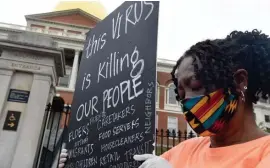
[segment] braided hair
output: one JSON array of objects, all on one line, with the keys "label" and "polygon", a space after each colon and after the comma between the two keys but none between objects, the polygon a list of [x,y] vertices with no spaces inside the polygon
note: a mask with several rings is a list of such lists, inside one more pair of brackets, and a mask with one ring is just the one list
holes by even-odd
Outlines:
[{"label": "braided hair", "polygon": [[[260,98],[264,99],[268,99],[270,94],[270,40],[268,36],[255,29],[254,31],[248,32],[234,31],[228,35],[225,39],[207,40],[200,42],[194,45],[178,60],[171,73],[173,81],[176,87],[175,91],[177,101],[181,99],[178,93],[177,86],[178,88],[178,81],[175,75],[178,68],[184,58],[189,57],[193,57],[193,63],[195,71],[195,77],[202,82],[203,87],[204,87],[208,93],[213,84],[217,89],[222,88],[229,88],[234,93],[236,94],[233,75],[235,71],[239,69],[245,69],[248,73],[248,79],[247,100],[248,103],[256,103]],[[198,63],[197,58],[203,67],[199,69]]]}]

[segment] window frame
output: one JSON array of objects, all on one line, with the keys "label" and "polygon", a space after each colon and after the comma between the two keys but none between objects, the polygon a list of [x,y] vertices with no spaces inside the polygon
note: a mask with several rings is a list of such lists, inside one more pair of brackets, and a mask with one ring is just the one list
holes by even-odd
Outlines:
[{"label": "window frame", "polygon": [[264,115],[264,120],[266,123],[270,123],[270,116],[268,115]]},{"label": "window frame", "polygon": [[156,124],[155,122],[155,126],[157,130],[158,129],[158,125],[159,121],[158,123],[159,117],[157,112],[155,115],[156,118],[155,119]]},{"label": "window frame", "polygon": [[160,86],[158,82],[156,82],[156,98],[155,102],[156,100],[156,104],[157,106],[155,107],[159,108],[160,94]]},{"label": "window frame", "polygon": [[[65,67],[66,71],[66,75],[63,77],[59,77],[57,87],[68,88],[69,88],[70,80],[71,75],[72,67],[66,65]],[[60,82],[62,78],[66,78],[64,77],[68,77],[68,81],[67,86],[64,86],[60,85]],[[68,72],[70,73],[67,73]]]},{"label": "window frame", "polygon": [[[175,98],[176,103],[174,104],[175,103],[171,103],[169,102],[170,90],[171,86],[175,87],[174,86],[174,85],[175,84],[171,83],[167,86],[166,91],[166,104],[172,105],[176,105],[177,106],[179,104],[177,100]],[[173,91],[174,96],[175,94],[174,89]]]},{"label": "window frame", "polygon": [[[173,85],[174,88],[174,84],[173,83],[169,83],[166,88],[165,90],[165,94],[164,95],[166,96],[164,100],[165,101],[164,104],[165,104],[164,109],[170,111],[174,112],[175,113],[182,113],[182,108],[181,110],[180,102],[177,101],[176,98],[175,98],[176,104],[171,104],[169,103],[170,89]],[[173,89],[173,93],[175,97],[175,94],[174,90]]]}]

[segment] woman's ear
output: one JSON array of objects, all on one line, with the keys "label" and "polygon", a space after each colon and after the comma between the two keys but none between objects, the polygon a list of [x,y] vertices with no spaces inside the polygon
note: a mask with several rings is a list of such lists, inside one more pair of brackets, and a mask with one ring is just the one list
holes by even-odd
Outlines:
[{"label": "woman's ear", "polygon": [[244,69],[238,69],[234,74],[233,76],[236,87],[236,91],[242,96],[242,99],[248,86],[248,72]]}]

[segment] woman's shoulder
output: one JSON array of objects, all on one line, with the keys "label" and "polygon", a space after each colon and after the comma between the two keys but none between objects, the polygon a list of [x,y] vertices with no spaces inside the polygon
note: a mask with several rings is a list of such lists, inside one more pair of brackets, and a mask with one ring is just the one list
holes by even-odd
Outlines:
[{"label": "woman's shoulder", "polygon": [[267,135],[265,136],[252,141],[251,141],[250,145],[249,143],[246,143],[246,146],[256,146],[260,148],[264,153],[263,155],[270,155],[270,135]]},{"label": "woman's shoulder", "polygon": [[176,155],[178,153],[182,153],[182,151],[188,151],[193,150],[201,146],[203,146],[209,143],[210,143],[210,141],[209,137],[195,137],[197,138],[192,138],[179,143],[178,145],[172,148],[168,151],[163,154],[162,157],[163,157],[168,160],[168,159],[171,155],[172,154]]},{"label": "woman's shoulder", "polygon": [[197,146],[203,145],[209,143],[210,143],[210,138],[208,137],[194,137],[196,138],[192,138],[184,141],[180,143],[175,147],[178,148],[193,148]]}]

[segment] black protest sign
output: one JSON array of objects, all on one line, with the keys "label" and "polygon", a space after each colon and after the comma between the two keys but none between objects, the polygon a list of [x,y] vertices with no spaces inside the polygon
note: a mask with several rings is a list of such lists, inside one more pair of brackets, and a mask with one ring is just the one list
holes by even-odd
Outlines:
[{"label": "black protest sign", "polygon": [[155,102],[156,70],[157,33],[158,21],[159,2],[153,1],[128,1],[124,3],[88,33],[86,42],[80,66],[78,78],[71,111],[71,119],[69,127],[67,148],[69,157],[66,166],[67,168],[72,167],[84,168],[89,167],[102,168],[106,167],[111,168],[125,167],[134,168],[139,166],[139,163],[133,160],[133,155],[137,154],[152,153],[153,149],[155,122]]}]

